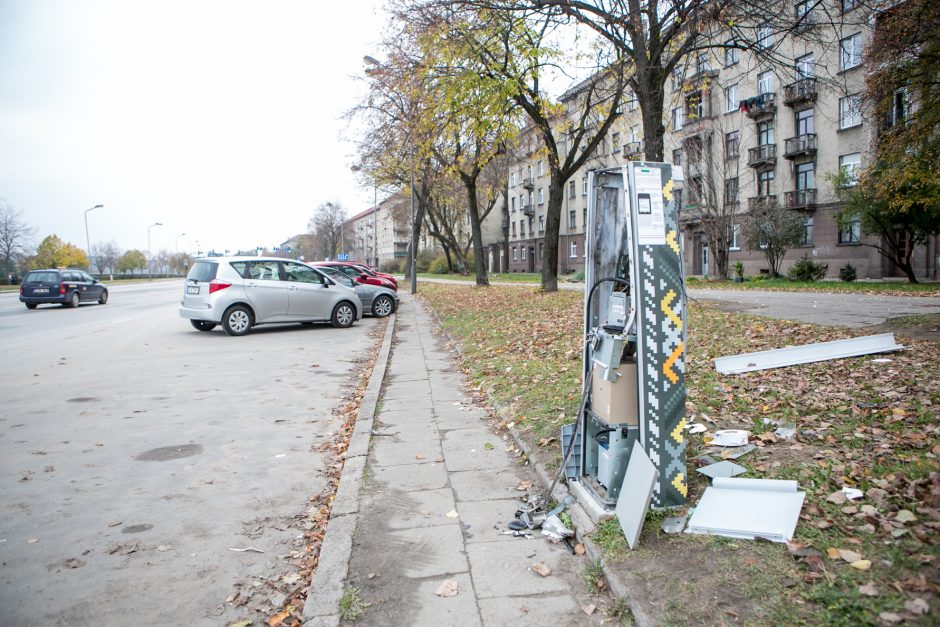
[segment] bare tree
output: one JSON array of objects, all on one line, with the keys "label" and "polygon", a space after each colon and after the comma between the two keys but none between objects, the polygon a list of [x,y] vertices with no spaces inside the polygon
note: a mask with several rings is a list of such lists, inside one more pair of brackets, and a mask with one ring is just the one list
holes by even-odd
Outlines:
[{"label": "bare tree", "polygon": [[788,250],[801,242],[804,232],[804,219],[802,215],[794,211],[779,207],[776,203],[767,203],[751,209],[744,225],[744,235],[747,247],[751,250],[763,252],[769,266],[770,276],[775,278],[780,276],[780,266]]},{"label": "bare tree", "polygon": [[326,258],[335,258],[337,254],[344,251],[347,244],[345,239],[344,224],[347,218],[347,213],[345,209],[340,203],[328,201],[319,205],[308,224],[308,232],[315,236],[319,245],[319,253]]},{"label": "bare tree", "polygon": [[116,268],[116,264],[122,253],[115,240],[108,242],[98,242],[92,245],[92,255],[95,259],[96,273],[103,274],[107,271],[114,272]]},{"label": "bare tree", "polygon": [[10,273],[15,273],[18,262],[24,257],[30,254],[32,246],[32,237],[37,229],[28,226],[21,218],[22,210],[16,210],[4,199],[0,197],[0,260],[4,276]]}]

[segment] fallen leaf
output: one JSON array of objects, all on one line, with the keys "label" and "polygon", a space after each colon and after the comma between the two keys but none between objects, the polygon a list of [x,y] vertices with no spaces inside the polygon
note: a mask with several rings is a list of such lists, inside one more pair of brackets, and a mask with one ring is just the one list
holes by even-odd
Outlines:
[{"label": "fallen leaf", "polygon": [[590,617],[594,613],[596,609],[596,605],[592,603],[593,604],[582,605],[580,610]]},{"label": "fallen leaf", "polygon": [[426,456],[421,454],[415,454],[415,459],[418,460],[422,460],[426,459]]},{"label": "fallen leaf", "polygon": [[902,618],[901,616],[895,613],[889,612],[880,612],[879,617],[884,623],[892,624],[901,622]]},{"label": "fallen leaf", "polygon": [[831,559],[840,559],[840,550],[836,548],[831,547],[826,549],[827,556]]},{"label": "fallen leaf", "polygon": [[457,595],[459,591],[457,580],[447,579],[441,583],[435,592],[436,595],[442,597],[452,597]]},{"label": "fallen leaf", "polygon": [[447,517],[452,518],[459,518],[459,514],[454,510],[452,510],[446,514]]},{"label": "fallen leaf", "polygon": [[847,499],[846,495],[842,491],[838,491],[833,493],[828,496],[826,500],[831,503],[838,505],[844,505]]},{"label": "fallen leaf", "polygon": [[838,552],[839,557],[846,562],[851,563],[856,562],[862,559],[861,555],[853,551],[844,549],[839,549]]},{"label": "fallen leaf", "polygon": [[532,480],[521,480],[515,489],[519,491],[525,491],[532,487]]},{"label": "fallen leaf", "polygon": [[864,585],[858,587],[859,593],[865,596],[874,597],[880,595],[873,581],[868,583]]},{"label": "fallen leaf", "polygon": [[490,450],[494,449],[494,445],[488,442],[486,443],[484,443],[483,448],[486,450]]},{"label": "fallen leaf", "polygon": [[850,566],[859,570],[866,571],[870,570],[871,564],[870,560],[865,559],[861,559],[850,563]]},{"label": "fallen leaf", "polygon": [[269,627],[276,627],[281,624],[284,620],[290,616],[290,611],[284,610],[272,616],[268,619],[268,623]]},{"label": "fallen leaf", "polygon": [[117,522],[109,523],[108,527],[115,527],[120,525],[123,524],[123,521],[119,521]]},{"label": "fallen leaf", "polygon": [[895,518],[898,522],[904,523],[913,522],[917,520],[916,516],[908,510],[904,509],[898,511]]},{"label": "fallen leaf", "polygon": [[32,538],[28,540],[28,543],[31,544],[38,543],[40,539]]},{"label": "fallen leaf", "polygon": [[532,564],[531,569],[538,574],[543,577],[545,577],[551,574],[551,570],[546,564],[539,562]]},{"label": "fallen leaf", "polygon": [[289,573],[291,574],[284,575],[282,579],[286,584],[291,585],[295,583],[300,580],[301,576],[296,573]]},{"label": "fallen leaf", "polygon": [[906,610],[916,615],[922,615],[928,613],[929,609],[929,604],[922,598],[918,597],[904,603],[904,606]]},{"label": "fallen leaf", "polygon": [[574,549],[576,554],[580,556],[584,555],[585,553],[585,549],[584,545],[579,543],[575,545]]}]

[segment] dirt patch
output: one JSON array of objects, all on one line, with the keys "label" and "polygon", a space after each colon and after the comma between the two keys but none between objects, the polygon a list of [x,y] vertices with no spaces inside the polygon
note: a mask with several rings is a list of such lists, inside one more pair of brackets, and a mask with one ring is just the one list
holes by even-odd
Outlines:
[{"label": "dirt patch", "polygon": [[910,338],[940,342],[940,314],[919,314],[888,319],[885,323],[865,328],[875,333],[885,333],[892,332],[901,338]]}]

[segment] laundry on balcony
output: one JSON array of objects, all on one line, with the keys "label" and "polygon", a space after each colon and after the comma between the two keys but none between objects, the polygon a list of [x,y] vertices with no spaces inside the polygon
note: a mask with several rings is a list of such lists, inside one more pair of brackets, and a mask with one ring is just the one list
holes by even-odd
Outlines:
[{"label": "laundry on balcony", "polygon": [[752,109],[756,109],[759,110],[765,107],[766,102],[765,93],[757,96],[748,98],[740,101],[739,104],[739,111],[747,113]]}]

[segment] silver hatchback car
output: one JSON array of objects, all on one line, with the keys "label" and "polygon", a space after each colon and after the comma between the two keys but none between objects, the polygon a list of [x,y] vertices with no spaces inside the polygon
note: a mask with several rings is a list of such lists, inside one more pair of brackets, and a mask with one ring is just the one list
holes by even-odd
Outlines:
[{"label": "silver hatchback car", "polygon": [[354,289],[339,284],[314,268],[302,263],[285,259],[257,257],[215,257],[196,260],[188,274],[179,311],[182,318],[189,319],[194,328],[203,331],[210,331],[220,324],[229,335],[239,336],[247,333],[255,325],[271,323],[297,323],[330,322],[336,327],[349,327],[362,316],[362,304]]}]

